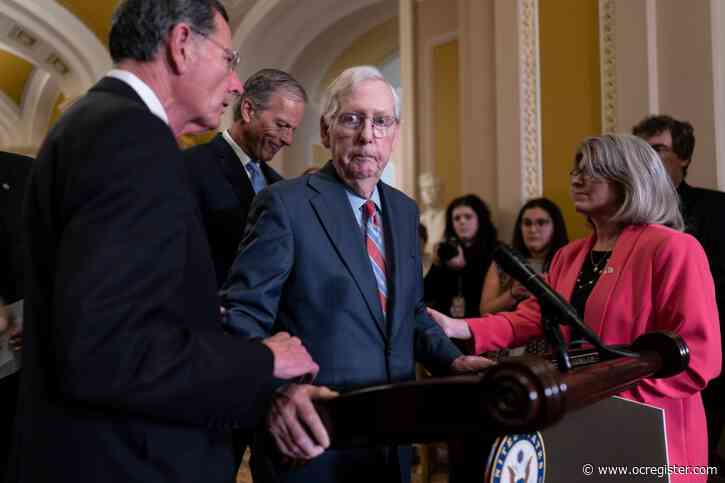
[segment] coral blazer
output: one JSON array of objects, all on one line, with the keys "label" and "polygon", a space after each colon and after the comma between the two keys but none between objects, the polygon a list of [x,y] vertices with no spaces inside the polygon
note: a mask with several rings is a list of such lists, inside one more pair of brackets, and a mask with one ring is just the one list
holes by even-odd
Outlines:
[{"label": "coral blazer", "polygon": [[[658,225],[633,225],[624,229],[616,243],[606,269],[595,285],[585,307],[585,321],[606,344],[628,344],[645,332],[660,330],[672,331],[682,337],[690,349],[690,363],[687,370],[673,377],[659,380],[646,379],[632,390],[621,393],[623,397],[657,406],[665,410],[667,441],[670,465],[707,465],[707,437],[704,410],[699,392],[721,371],[721,352],[719,324],[713,280],[705,253],[693,236]],[[518,305],[516,311],[467,320],[474,338],[476,353],[523,344],[532,337],[542,335],[539,304],[533,297]],[[555,255],[547,278],[550,285],[568,301],[571,297],[576,279],[595,241],[594,236],[567,244]],[[689,475],[681,480],[672,474],[672,481],[706,481],[705,477]]]}]

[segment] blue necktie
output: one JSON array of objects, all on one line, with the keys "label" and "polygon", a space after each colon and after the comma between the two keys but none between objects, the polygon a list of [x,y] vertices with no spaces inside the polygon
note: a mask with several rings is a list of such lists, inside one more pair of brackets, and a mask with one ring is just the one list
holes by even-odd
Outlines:
[{"label": "blue necktie", "polygon": [[261,171],[260,166],[258,161],[251,160],[246,166],[250,176],[250,180],[255,194],[257,193],[266,187],[266,181]]}]

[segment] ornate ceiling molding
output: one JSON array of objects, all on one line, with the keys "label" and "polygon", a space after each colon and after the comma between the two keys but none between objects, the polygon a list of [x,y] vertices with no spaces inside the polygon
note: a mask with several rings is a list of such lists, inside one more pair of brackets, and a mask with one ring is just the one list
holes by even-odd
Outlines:
[{"label": "ornate ceiling molding", "polygon": [[521,191],[523,200],[542,196],[543,190],[543,181],[541,147],[540,86],[540,74],[538,0],[518,0],[519,64],[520,94],[521,144]]},{"label": "ornate ceiling molding", "polygon": [[110,57],[106,49],[95,36],[80,20],[54,1],[50,0],[4,0],[0,16],[0,46],[34,64],[37,68],[47,72],[56,80],[62,92],[68,96],[75,96],[84,92],[111,67]]}]

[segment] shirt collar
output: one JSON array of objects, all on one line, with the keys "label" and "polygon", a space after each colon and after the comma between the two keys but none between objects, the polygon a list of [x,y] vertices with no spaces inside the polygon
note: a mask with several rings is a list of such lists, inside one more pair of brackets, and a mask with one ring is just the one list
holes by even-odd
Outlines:
[{"label": "shirt collar", "polygon": [[133,73],[129,71],[120,69],[112,69],[106,76],[120,80],[130,86],[139,96],[152,113],[169,125],[168,116],[161,102],[156,94],[150,86]]},{"label": "shirt collar", "polygon": [[[359,213],[361,208],[368,200],[364,198],[355,193],[351,189],[346,189],[346,192],[351,205],[355,211]],[[378,212],[382,213],[382,209],[381,204],[380,197],[377,185],[376,185],[372,194],[370,198],[374,203]]]},{"label": "shirt collar", "polygon": [[228,130],[227,130],[222,133],[222,137],[226,140],[241,162],[244,168],[246,169],[248,163],[252,160],[236,142],[232,137]]}]

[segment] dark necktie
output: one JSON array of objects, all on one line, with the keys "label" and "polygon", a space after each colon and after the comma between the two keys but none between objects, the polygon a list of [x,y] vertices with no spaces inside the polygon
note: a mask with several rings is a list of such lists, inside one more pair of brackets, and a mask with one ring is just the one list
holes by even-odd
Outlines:
[{"label": "dark necktie", "polygon": [[266,182],[261,170],[260,166],[258,161],[252,160],[246,164],[246,166],[254,192],[257,193],[266,187]]},{"label": "dark necktie", "polygon": [[367,250],[376,281],[378,294],[384,317],[387,315],[387,303],[386,266],[384,254],[382,248],[382,233],[380,221],[373,201],[369,200],[363,205],[364,220],[365,222],[366,246]]}]

